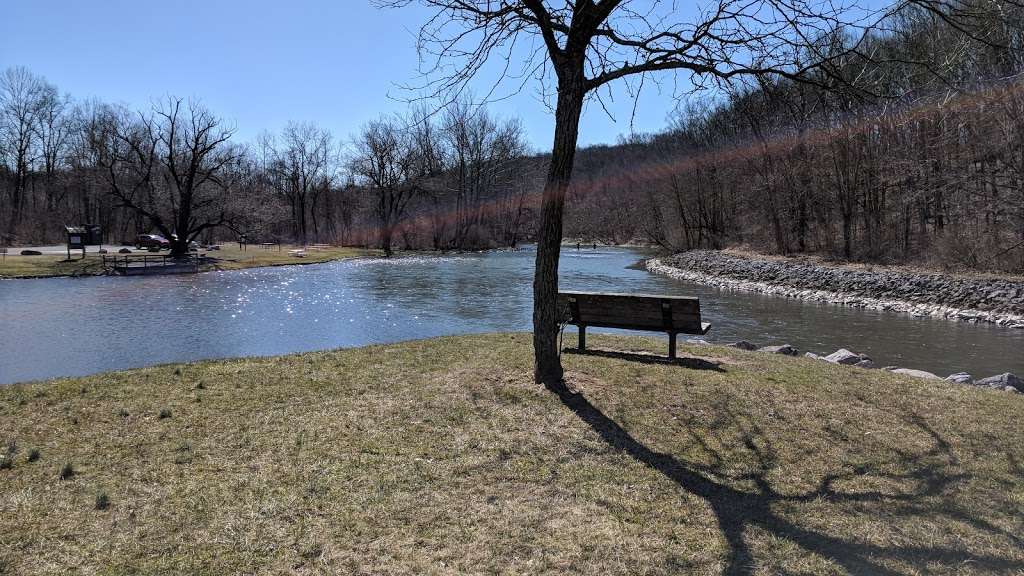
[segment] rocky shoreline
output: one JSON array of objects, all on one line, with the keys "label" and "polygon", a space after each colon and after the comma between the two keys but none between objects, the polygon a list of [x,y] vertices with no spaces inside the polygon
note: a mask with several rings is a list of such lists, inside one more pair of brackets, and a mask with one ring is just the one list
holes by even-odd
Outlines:
[{"label": "rocky shoreline", "polygon": [[649,271],[692,282],[714,286],[724,289],[755,292],[856,307],[907,313],[917,316],[930,316],[969,322],[986,322],[1012,328],[1024,329],[1024,283],[1001,279],[971,278],[932,273],[884,270],[878,271],[824,265],[812,262],[754,258],[711,250],[693,250],[668,257],[646,260],[646,267]]},{"label": "rocky shoreline", "polygon": [[[976,380],[971,374],[959,372],[943,378],[931,372],[894,366],[887,366],[880,368],[895,373],[918,378],[944,381],[954,384],[979,387],[1013,393],[1024,393],[1024,380],[1012,373],[1005,373]],[[803,356],[807,358],[843,365],[867,369],[879,368],[867,355],[852,352],[846,349],[841,349],[824,356],[807,351]],[[740,341],[726,345],[742,350],[793,356],[800,356],[800,351],[788,344],[774,346],[760,347],[747,341]]]}]

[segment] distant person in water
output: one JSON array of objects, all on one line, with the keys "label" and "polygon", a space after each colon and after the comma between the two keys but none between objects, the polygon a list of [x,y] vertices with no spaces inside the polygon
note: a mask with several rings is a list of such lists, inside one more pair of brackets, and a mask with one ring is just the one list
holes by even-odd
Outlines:
[{"label": "distant person in water", "polygon": [[581,248],[581,243],[579,242],[577,242],[576,248],[578,252]]}]

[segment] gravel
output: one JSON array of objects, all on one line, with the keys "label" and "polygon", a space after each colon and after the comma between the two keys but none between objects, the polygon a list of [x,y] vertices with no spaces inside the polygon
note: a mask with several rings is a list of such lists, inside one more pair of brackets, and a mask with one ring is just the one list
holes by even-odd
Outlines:
[{"label": "gravel", "polygon": [[988,322],[1003,326],[1024,329],[1024,283],[1002,279],[968,278],[944,274],[885,270],[861,270],[799,261],[791,262],[769,259],[750,258],[709,250],[695,250],[660,259],[647,260],[648,270],[689,281],[730,289],[756,292],[852,306],[908,313],[919,316],[934,316],[969,322]]}]

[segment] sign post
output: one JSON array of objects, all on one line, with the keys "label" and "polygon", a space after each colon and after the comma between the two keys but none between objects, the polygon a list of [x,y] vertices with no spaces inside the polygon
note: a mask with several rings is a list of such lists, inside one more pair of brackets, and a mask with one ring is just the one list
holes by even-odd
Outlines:
[{"label": "sign post", "polygon": [[67,233],[67,259],[71,261],[71,249],[82,249],[82,258],[84,259],[86,255],[86,240],[87,230],[83,227],[79,227],[65,226]]}]

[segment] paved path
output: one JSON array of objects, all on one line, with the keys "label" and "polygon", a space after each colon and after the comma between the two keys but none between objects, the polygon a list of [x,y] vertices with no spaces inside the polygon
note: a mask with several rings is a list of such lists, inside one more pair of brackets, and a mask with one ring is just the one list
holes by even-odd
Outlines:
[{"label": "paved path", "polygon": [[[15,246],[7,247],[7,251],[8,255],[19,255],[22,250],[35,250],[43,254],[58,255],[67,255],[67,246],[63,245],[31,246]],[[109,254],[117,254],[120,249],[125,248],[129,248],[134,253],[146,253],[146,249],[137,250],[134,246],[113,245],[106,244],[94,246],[86,246],[86,254],[97,254],[101,248],[106,249]],[[81,249],[72,250],[73,255],[77,254],[81,255]]]}]

